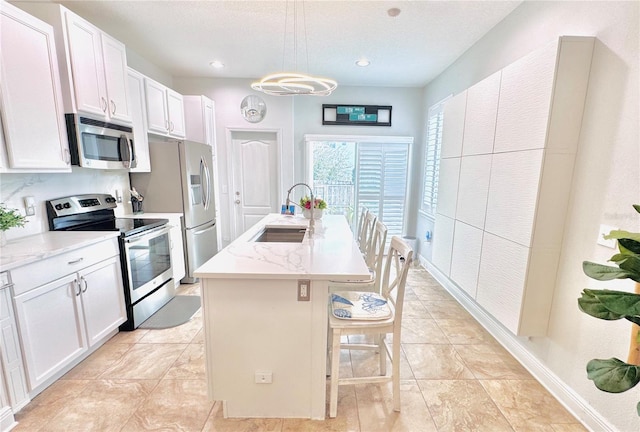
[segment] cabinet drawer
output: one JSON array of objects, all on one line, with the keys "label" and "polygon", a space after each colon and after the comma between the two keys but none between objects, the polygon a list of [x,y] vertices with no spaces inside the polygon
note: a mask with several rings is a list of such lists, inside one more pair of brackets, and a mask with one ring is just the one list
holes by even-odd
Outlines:
[{"label": "cabinet drawer", "polygon": [[118,240],[116,237],[108,240],[104,241],[67,252],[15,269],[11,271],[11,277],[14,284],[14,296],[21,294],[51,281],[80,270],[108,258],[119,255]]}]

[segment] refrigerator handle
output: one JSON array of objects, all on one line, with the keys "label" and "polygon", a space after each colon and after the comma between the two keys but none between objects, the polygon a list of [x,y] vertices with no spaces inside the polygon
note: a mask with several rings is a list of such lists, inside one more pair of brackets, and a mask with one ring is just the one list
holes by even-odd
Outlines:
[{"label": "refrigerator handle", "polygon": [[201,172],[201,176],[203,177],[206,184],[206,190],[203,194],[203,199],[204,209],[208,209],[210,205],[211,189],[210,176],[208,167],[204,158],[201,158],[201,164],[200,168]]}]

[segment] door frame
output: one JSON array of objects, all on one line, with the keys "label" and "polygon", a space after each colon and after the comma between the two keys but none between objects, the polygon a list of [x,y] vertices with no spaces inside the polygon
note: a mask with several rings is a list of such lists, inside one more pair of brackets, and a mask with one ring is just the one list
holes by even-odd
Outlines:
[{"label": "door frame", "polygon": [[258,135],[267,133],[275,135],[276,141],[276,155],[277,189],[276,194],[278,202],[282,202],[283,196],[282,192],[284,189],[282,168],[283,166],[282,129],[278,128],[259,128],[226,127],[226,132],[227,176],[227,185],[229,185],[229,190],[227,200],[230,231],[229,229],[230,243],[240,235],[236,222],[237,219],[235,214],[234,195],[231,190],[234,183],[234,178],[235,170],[233,158],[233,135],[238,132],[249,133]]}]

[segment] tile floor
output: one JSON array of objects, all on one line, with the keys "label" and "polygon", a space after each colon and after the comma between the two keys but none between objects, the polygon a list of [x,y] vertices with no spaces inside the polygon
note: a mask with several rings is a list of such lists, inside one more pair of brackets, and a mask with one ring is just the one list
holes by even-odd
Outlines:
[{"label": "tile floor", "polygon": [[[402,338],[401,392],[402,412],[392,412],[390,386],[364,385],[340,387],[337,418],[323,421],[292,419],[223,419],[220,403],[208,401],[206,394],[201,310],[189,322],[176,328],[163,330],[141,330],[120,333],[38,396],[15,416],[19,422],[14,432],[165,431],[195,432],[292,431],[412,431],[427,432],[444,431],[577,432],[586,430],[524,369],[423,269],[411,269],[408,280]],[[373,352],[341,353],[341,374],[345,376],[365,374],[378,363]],[[199,286],[182,285],[180,294],[198,294]]]}]

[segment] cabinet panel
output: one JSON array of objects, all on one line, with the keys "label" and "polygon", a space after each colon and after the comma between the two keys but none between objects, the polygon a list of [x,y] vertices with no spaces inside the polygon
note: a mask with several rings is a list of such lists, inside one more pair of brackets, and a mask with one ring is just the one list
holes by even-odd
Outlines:
[{"label": "cabinet panel", "polygon": [[101,47],[101,31],[83,19],[68,11],[65,14],[67,20],[68,42],[71,60],[71,64],[77,109],[87,113],[91,113],[104,120],[108,120],[108,104],[104,74],[104,68]]},{"label": "cabinet panel", "polygon": [[34,389],[88,349],[84,332],[82,311],[79,305],[79,290],[74,273],[15,297],[15,305],[25,357],[28,377],[30,388]]},{"label": "cabinet panel", "polygon": [[10,288],[0,289],[0,337],[1,345],[0,354],[2,357],[0,361],[5,373],[9,402],[13,408],[20,407],[29,401],[20,346],[15,319],[13,313]]},{"label": "cabinet panel", "polygon": [[144,92],[144,79],[143,75],[130,68],[128,72],[129,96],[130,108],[133,124],[134,148],[137,163],[136,167],[130,170],[130,172],[150,172],[151,168],[148,139],[146,117],[146,108]]},{"label": "cabinet panel", "polygon": [[122,282],[119,258],[114,257],[83,270],[79,273],[82,292],[81,296],[83,309],[86,322],[86,329],[89,346],[94,345],[127,320],[124,299],[124,290]]},{"label": "cabinet panel", "polygon": [[467,156],[461,157],[461,162],[456,211],[456,219],[481,229],[484,229],[492,161],[492,154],[487,155]]},{"label": "cabinet panel", "polygon": [[438,192],[437,213],[453,218],[455,217],[456,213],[457,196],[460,168],[460,158],[452,158],[450,159],[441,159],[439,171]]},{"label": "cabinet panel", "polygon": [[165,135],[167,134],[169,129],[167,103],[164,86],[152,80],[145,79],[145,96],[147,112],[147,120],[148,130],[151,132],[156,132]]},{"label": "cabinet panel", "polygon": [[532,150],[508,153],[494,154],[493,157],[489,189],[485,227],[486,231],[516,242],[524,246],[531,245],[543,158],[543,150]]},{"label": "cabinet panel", "polygon": [[489,154],[493,152],[498,102],[500,91],[501,72],[497,72],[467,90],[467,100],[464,124],[464,134],[462,155]]},{"label": "cabinet panel", "polygon": [[503,69],[496,126],[494,152],[534,149],[540,149],[545,146],[554,82],[554,74],[559,44],[555,41],[541,49],[535,51]]},{"label": "cabinet panel", "polygon": [[441,158],[461,157],[464,132],[464,124],[467,92],[465,91],[455,96],[445,103],[443,110],[443,128],[442,137]]},{"label": "cabinet panel", "polygon": [[106,86],[106,92],[108,96],[108,109],[111,120],[116,120],[129,123],[132,121],[128,100],[128,83],[127,74],[126,51],[125,45],[114,39],[103,32],[101,36]]},{"label": "cabinet panel", "polygon": [[170,220],[171,230],[170,228],[171,257],[174,281],[176,287],[180,285],[180,280],[186,276],[186,269],[184,251],[184,245],[180,218],[175,218]]},{"label": "cabinet panel", "polygon": [[451,279],[456,283],[474,299],[476,294],[481,252],[483,236],[483,231],[456,220],[455,225],[451,264]]},{"label": "cabinet panel", "polygon": [[485,232],[482,249],[476,299],[479,304],[512,332],[518,334],[519,323],[522,306],[529,255],[529,248]]},{"label": "cabinet panel", "polygon": [[3,166],[8,172],[12,168],[21,169],[70,171],[70,167],[60,81],[57,62],[53,28],[7,3],[3,3],[0,12],[1,17],[0,30],[0,110],[4,135],[3,145],[7,154],[2,156]]},{"label": "cabinet panel", "polygon": [[186,133],[183,100],[182,95],[170,89],[167,89],[167,101],[169,120],[169,131],[170,135],[184,138]]},{"label": "cabinet panel", "polygon": [[454,232],[454,220],[448,217],[438,214],[437,213],[434,227],[432,260],[434,265],[447,276],[449,276],[450,272]]}]

